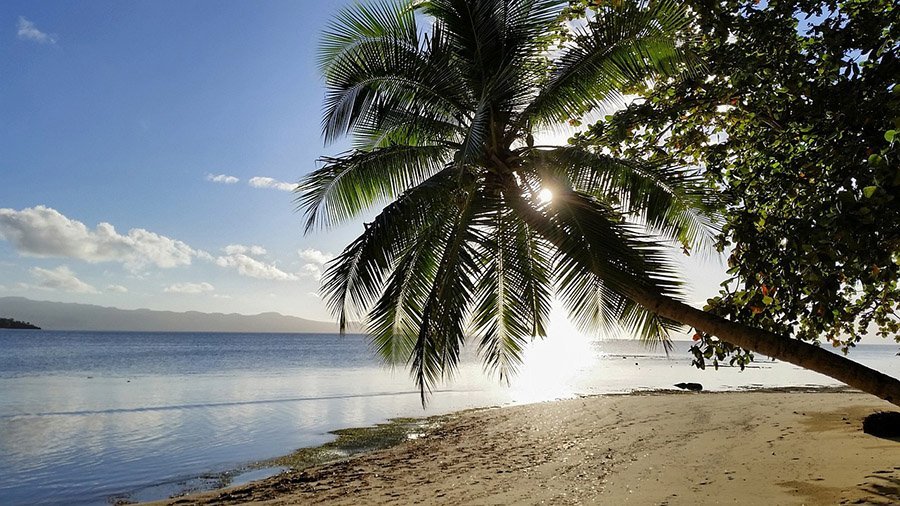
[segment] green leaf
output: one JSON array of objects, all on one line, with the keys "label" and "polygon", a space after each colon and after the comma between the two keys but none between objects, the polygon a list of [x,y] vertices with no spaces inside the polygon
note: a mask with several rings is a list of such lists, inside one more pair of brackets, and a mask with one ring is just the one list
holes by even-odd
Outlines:
[{"label": "green leaf", "polygon": [[773,303],[774,301],[774,299],[770,296],[765,296],[762,298],[762,302],[766,305],[769,305]]},{"label": "green leaf", "polygon": [[884,137],[889,143],[892,143],[897,133],[897,131],[892,129],[885,132]]},{"label": "green leaf", "polygon": [[863,195],[867,198],[871,198],[875,192],[878,188],[877,186],[868,186],[863,188]]}]

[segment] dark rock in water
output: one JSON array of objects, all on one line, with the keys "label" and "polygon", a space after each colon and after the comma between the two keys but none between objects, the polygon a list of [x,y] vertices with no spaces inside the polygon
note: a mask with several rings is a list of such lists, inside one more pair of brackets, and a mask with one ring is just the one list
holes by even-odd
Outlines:
[{"label": "dark rock in water", "polygon": [[689,382],[690,383],[680,383],[673,385],[679,388],[686,390],[695,391],[702,391],[703,388],[701,384]]},{"label": "dark rock in water", "polygon": [[900,437],[900,412],[876,412],[866,417],[863,422],[863,431],[868,434],[880,437],[891,438],[896,438]]}]

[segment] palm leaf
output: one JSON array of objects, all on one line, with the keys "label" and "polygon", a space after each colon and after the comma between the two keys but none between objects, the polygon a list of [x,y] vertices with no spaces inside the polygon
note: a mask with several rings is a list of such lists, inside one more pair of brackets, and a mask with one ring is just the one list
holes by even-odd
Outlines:
[{"label": "palm leaf", "polygon": [[448,197],[453,192],[457,174],[455,170],[445,169],[417,186],[409,190],[388,206],[367,226],[364,232],[330,263],[322,278],[322,291],[329,309],[338,317],[340,330],[344,332],[348,320],[365,314],[372,303],[382,292],[384,279],[389,273],[395,261],[434,221],[439,222],[447,211]]},{"label": "palm leaf", "polygon": [[[326,87],[325,108],[322,124],[326,142],[331,142],[341,136],[359,129],[363,131],[377,129],[383,114],[395,110],[435,120],[458,124],[464,121],[467,108],[467,98],[463,90],[451,84],[457,71],[444,47],[444,38],[439,30],[433,30],[431,38],[420,42],[414,18],[409,20],[408,10],[400,4],[383,4],[385,12],[394,9],[403,12],[400,19],[391,26],[379,9],[355,17],[339,18],[326,35],[320,57]],[[340,43],[347,44],[338,49]]]},{"label": "palm leaf", "polygon": [[355,216],[377,202],[393,198],[441,170],[450,151],[444,146],[427,146],[394,145],[367,151],[356,151],[337,157],[321,157],[322,167],[303,178],[296,189],[297,195],[295,202],[306,218],[306,231],[312,230],[318,226],[333,226]]},{"label": "palm leaf", "polygon": [[411,365],[415,380],[421,392],[423,406],[426,393],[440,380],[450,375],[459,363],[460,350],[465,339],[464,324],[467,308],[474,292],[473,280],[477,277],[479,269],[475,247],[481,240],[474,222],[481,203],[478,194],[471,185],[458,204],[456,216],[449,231],[447,241],[443,246],[434,280],[423,307],[418,336],[413,346]]},{"label": "palm leaf", "polygon": [[324,30],[319,43],[317,60],[320,71],[327,75],[335,60],[349,54],[353,54],[356,47],[368,41],[379,40],[386,41],[395,40],[415,46],[418,39],[417,29],[412,2],[405,0],[358,4],[341,9]]},{"label": "palm leaf", "polygon": [[657,0],[648,2],[625,2],[600,8],[586,25],[575,29],[573,43],[563,48],[559,57],[555,58],[549,76],[534,100],[520,115],[519,124],[552,125],[573,118],[578,118],[587,112],[611,103],[622,103],[622,91],[627,85],[660,75],[669,76],[678,74],[682,68],[690,68],[699,64],[695,56],[677,42],[676,35],[691,23],[691,17],[685,3],[672,0]]},{"label": "palm leaf", "polygon": [[448,223],[441,221],[435,221],[417,235],[416,240],[399,255],[382,295],[369,313],[367,330],[380,356],[392,366],[408,362],[411,358],[422,322],[423,307],[430,288],[434,282],[438,263],[438,250],[435,246],[441,244]]},{"label": "palm leaf", "polygon": [[492,202],[493,212],[489,222],[488,239],[482,245],[480,256],[487,259],[487,264],[479,277],[476,289],[478,293],[472,315],[473,333],[480,334],[479,352],[483,358],[487,369],[497,371],[502,379],[508,379],[516,370],[521,361],[524,347],[534,336],[544,336],[550,311],[551,285],[547,250],[531,229],[514,215],[502,199],[498,198]]}]

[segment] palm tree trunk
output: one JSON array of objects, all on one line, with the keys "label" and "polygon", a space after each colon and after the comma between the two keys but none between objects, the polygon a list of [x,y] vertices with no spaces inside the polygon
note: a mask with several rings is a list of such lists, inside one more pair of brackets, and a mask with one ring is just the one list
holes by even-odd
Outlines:
[{"label": "palm tree trunk", "polygon": [[826,375],[845,383],[850,386],[871,394],[900,406],[900,380],[894,378],[837,354],[805,342],[728,320],[695,308],[667,297],[637,289],[628,294],[633,300],[656,314],[693,327],[698,330],[715,336],[734,345]]}]

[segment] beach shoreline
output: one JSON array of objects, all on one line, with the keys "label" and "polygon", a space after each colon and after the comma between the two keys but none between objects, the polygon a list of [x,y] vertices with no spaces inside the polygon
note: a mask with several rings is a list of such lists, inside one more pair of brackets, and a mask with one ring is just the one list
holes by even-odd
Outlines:
[{"label": "beach shoreline", "polygon": [[[841,388],[790,388],[694,393],[655,391],[598,395],[532,404],[471,409],[439,417],[442,421],[391,447],[287,472],[249,484],[151,503],[155,505],[244,504],[460,504],[578,504],[583,502],[649,504],[838,504],[843,503],[894,504],[900,501],[900,441],[873,437],[862,432],[862,419],[873,412],[895,410],[893,405],[868,395]],[[270,462],[283,464],[290,461],[283,457]]]}]

